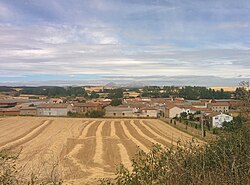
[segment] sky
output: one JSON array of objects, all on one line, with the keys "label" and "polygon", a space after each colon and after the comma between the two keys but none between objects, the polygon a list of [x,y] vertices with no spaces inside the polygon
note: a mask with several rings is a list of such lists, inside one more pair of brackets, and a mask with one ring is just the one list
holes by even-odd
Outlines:
[{"label": "sky", "polygon": [[236,86],[241,80],[250,80],[250,0],[194,0],[190,1],[184,0],[0,0],[0,85],[69,85],[102,84],[110,82],[125,83],[141,82],[148,85],[173,85]]}]

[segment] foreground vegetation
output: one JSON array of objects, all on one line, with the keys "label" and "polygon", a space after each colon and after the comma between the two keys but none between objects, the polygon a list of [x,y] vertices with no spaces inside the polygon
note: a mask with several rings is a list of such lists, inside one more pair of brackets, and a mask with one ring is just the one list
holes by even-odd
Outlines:
[{"label": "foreground vegetation", "polygon": [[235,123],[231,123],[232,125],[227,125],[225,130],[221,133],[221,137],[217,141],[209,143],[203,146],[197,144],[195,141],[183,144],[179,143],[177,147],[167,148],[163,148],[158,145],[154,145],[150,152],[146,153],[141,150],[139,150],[134,159],[132,165],[133,169],[131,173],[122,164],[117,170],[117,176],[115,180],[102,180],[101,185],[114,184],[124,184],[128,185],[141,184],[145,185],[156,184],[178,184],[182,185],[191,184],[203,185],[210,184],[238,184],[250,184],[250,138],[249,131],[245,126],[240,124],[235,127]]}]

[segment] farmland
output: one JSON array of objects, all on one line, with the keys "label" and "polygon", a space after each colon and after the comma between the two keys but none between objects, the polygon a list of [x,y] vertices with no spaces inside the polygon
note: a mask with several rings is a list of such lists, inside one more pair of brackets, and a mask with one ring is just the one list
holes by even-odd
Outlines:
[{"label": "farmland", "polygon": [[114,173],[117,165],[121,163],[126,167],[131,170],[131,161],[136,151],[138,146],[147,152],[154,142],[164,146],[176,145],[178,140],[188,141],[192,140],[192,136],[178,130],[159,120],[151,119],[86,119],[74,118],[20,117],[10,117],[8,118],[0,118],[0,149],[7,148],[17,149],[22,149],[18,163],[19,166],[24,166],[23,173],[29,173],[32,171],[36,174],[46,175],[51,164],[58,163],[58,172],[67,184],[71,184],[96,183],[99,178],[114,177]]}]

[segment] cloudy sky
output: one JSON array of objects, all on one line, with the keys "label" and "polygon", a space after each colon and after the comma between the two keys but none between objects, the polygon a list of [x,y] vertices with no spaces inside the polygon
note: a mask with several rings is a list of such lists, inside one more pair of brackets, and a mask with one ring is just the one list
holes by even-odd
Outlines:
[{"label": "cloudy sky", "polygon": [[190,1],[184,0],[0,0],[0,85],[11,85],[16,84],[27,85],[31,84],[35,85],[64,84],[104,83],[112,81],[122,83],[138,81],[153,85],[159,84],[165,85],[236,85],[240,80],[250,80],[250,0],[194,0]]}]

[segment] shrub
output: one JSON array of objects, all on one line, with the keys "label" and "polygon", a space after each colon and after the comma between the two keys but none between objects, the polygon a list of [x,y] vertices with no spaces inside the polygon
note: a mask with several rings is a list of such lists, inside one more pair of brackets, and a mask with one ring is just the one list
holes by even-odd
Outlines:
[{"label": "shrub", "polygon": [[93,118],[99,118],[104,117],[105,113],[106,112],[102,111],[95,110],[87,113],[86,112],[86,117]]},{"label": "shrub", "polygon": [[154,145],[150,152],[146,153],[141,150],[138,151],[132,163],[133,170],[130,173],[122,164],[117,170],[117,177],[113,180],[102,180],[101,185],[113,184],[126,185],[143,184],[147,184],[151,185],[156,184],[165,184],[169,185],[176,184],[182,185],[191,184],[199,185],[218,184],[232,184],[236,185],[245,184],[250,184],[250,138],[249,131],[245,128],[237,129],[227,134],[215,141],[202,146],[193,141],[188,143],[178,143],[177,147],[163,148],[159,145]]}]

